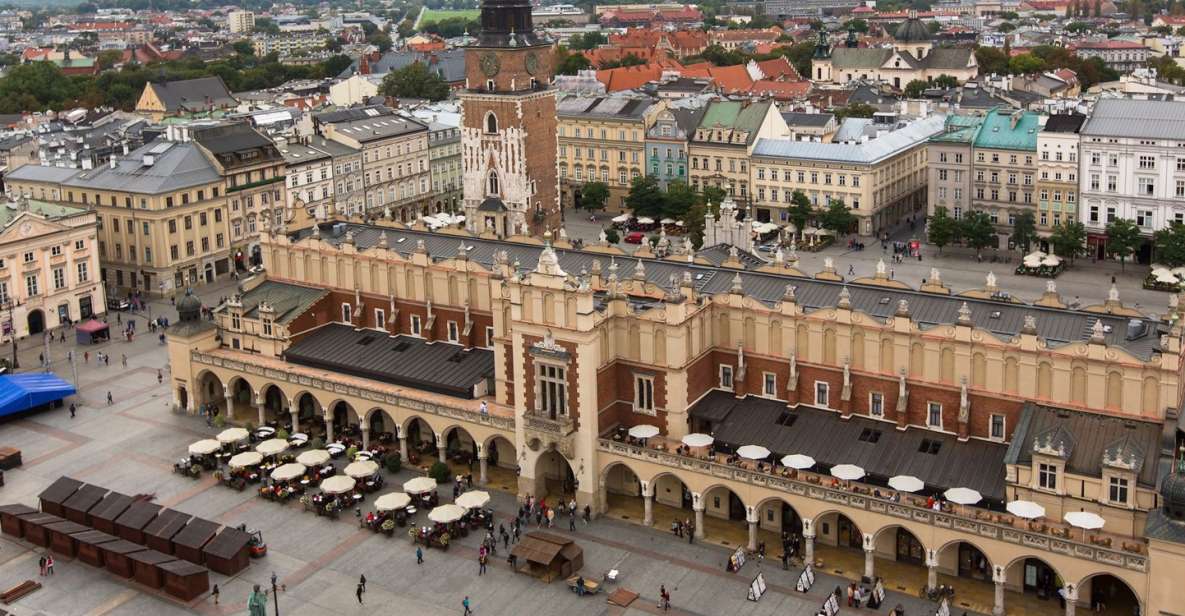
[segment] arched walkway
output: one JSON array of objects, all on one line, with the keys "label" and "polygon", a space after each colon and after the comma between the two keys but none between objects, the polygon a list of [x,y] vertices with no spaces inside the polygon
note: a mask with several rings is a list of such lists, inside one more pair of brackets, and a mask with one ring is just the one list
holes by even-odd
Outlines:
[{"label": "arched walkway", "polygon": [[321,403],[310,392],[301,392],[295,397],[290,413],[295,409],[298,422],[297,426],[289,426],[289,431],[299,431],[308,432],[315,429],[323,430],[323,411]]},{"label": "arched walkway", "polygon": [[1133,614],[1144,614],[1143,608],[1137,595],[1127,582],[1113,575],[1100,573],[1089,576],[1081,581],[1078,585],[1078,607],[1089,609],[1094,613],[1109,616],[1129,616]]},{"label": "arched walkway", "polygon": [[492,488],[515,492],[518,490],[518,460],[516,450],[513,443],[502,435],[494,435],[486,439],[483,449],[487,457],[487,485]]},{"label": "arched walkway", "polygon": [[800,558],[803,548],[803,535],[804,525],[800,514],[786,499],[778,497],[770,497],[755,506],[759,529],[757,542],[765,544],[767,558],[780,559],[785,552],[792,558]]},{"label": "arched walkway", "polygon": [[263,396],[265,413],[264,416],[264,422],[274,422],[281,421],[286,423],[288,419],[288,414],[287,407],[288,401],[286,396],[282,390],[277,386],[273,384],[268,384],[264,389]]},{"label": "arched walkway", "polygon": [[535,496],[541,498],[550,497],[551,502],[559,503],[561,499],[565,503],[574,498],[576,489],[575,476],[570,464],[566,458],[554,450],[548,450],[541,453],[536,459],[534,472],[535,484]]},{"label": "arched walkway", "polygon": [[46,325],[44,312],[38,308],[27,312],[27,327],[29,335],[39,334],[45,331]]},{"label": "arched walkway", "polygon": [[1044,560],[1037,557],[1022,557],[1014,560],[1005,567],[1006,580],[1005,585],[1006,591],[1004,605],[1008,613],[1041,614],[1055,614],[1064,613],[1064,605],[1059,592],[1067,583],[1056,569]]},{"label": "arched walkway", "polygon": [[225,405],[225,398],[223,386],[221,380],[212,372],[208,371],[204,371],[197,376],[197,385],[198,389],[197,396],[194,402],[199,405],[215,405],[221,414]]},{"label": "arched walkway", "polygon": [[342,400],[338,400],[328,405],[330,410],[328,417],[333,424],[326,423],[327,436],[329,436],[329,430],[332,426],[333,440],[338,440],[344,437],[361,440],[361,433],[359,417],[355,409],[348,403]]},{"label": "arched walkway", "polygon": [[406,421],[403,432],[407,438],[407,445],[410,463],[426,468],[439,458],[439,454],[434,431],[430,425],[422,418],[413,416]]},{"label": "arched walkway", "polygon": [[235,377],[231,379],[229,388],[231,409],[227,409],[229,417],[238,420],[257,420],[257,412],[254,402],[254,392],[251,384],[241,377]]},{"label": "arched walkway", "polygon": [[811,526],[815,535],[813,553],[816,564],[822,562],[827,571],[839,571],[845,577],[858,579],[864,576],[870,562],[872,552],[864,552],[863,531],[850,518],[836,511],[828,511],[816,515]]}]

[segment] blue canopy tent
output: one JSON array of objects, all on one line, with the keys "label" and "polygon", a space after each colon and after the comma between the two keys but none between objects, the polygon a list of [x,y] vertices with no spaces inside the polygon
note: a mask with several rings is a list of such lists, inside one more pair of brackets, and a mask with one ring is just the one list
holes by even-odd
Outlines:
[{"label": "blue canopy tent", "polygon": [[76,393],[75,387],[52,373],[24,373],[9,375],[0,375],[0,416],[4,416],[19,413],[57,402],[66,397]]}]

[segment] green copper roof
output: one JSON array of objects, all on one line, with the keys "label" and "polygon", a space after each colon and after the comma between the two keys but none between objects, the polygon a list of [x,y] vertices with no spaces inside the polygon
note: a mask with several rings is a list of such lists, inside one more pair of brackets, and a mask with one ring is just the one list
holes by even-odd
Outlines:
[{"label": "green copper roof", "polygon": [[[27,210],[31,213],[50,219],[54,219],[83,213],[87,210],[41,201],[27,200]],[[12,202],[0,205],[0,228],[6,226],[23,211],[17,204]]]},{"label": "green copper roof", "polygon": [[943,132],[931,138],[931,142],[946,143],[971,143],[975,138],[976,133],[983,119],[980,115],[949,115],[946,121]]},{"label": "green copper roof", "polygon": [[1040,130],[1038,113],[1025,111],[1008,113],[994,108],[984,119],[974,141],[975,147],[980,148],[1020,150],[1036,151],[1037,137]]},{"label": "green copper roof", "polygon": [[709,104],[699,127],[708,128],[719,125],[723,127],[739,128],[754,131],[759,128],[772,103],[768,101],[753,103],[745,103],[734,101],[720,101]]}]

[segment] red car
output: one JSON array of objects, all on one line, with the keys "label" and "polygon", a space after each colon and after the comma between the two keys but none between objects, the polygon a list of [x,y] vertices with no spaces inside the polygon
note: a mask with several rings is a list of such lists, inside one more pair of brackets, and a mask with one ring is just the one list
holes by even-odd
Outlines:
[{"label": "red car", "polygon": [[640,244],[644,241],[645,235],[641,232],[635,231],[627,234],[624,239],[625,243],[636,244]]}]

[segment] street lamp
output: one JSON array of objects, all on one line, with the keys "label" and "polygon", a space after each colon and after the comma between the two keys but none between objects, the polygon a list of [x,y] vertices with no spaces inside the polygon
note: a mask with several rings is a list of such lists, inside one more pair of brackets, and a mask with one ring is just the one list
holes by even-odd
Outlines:
[{"label": "street lamp", "polygon": [[272,590],[274,608],[275,612],[275,616],[279,616],[278,601],[277,580],[277,576],[273,570],[270,578]]},{"label": "street lamp", "polygon": [[17,337],[15,315],[15,310],[17,303],[11,299],[4,301],[4,306],[7,310],[9,314],[9,335],[11,336],[12,348],[12,356],[11,369],[15,372],[19,367]]}]

